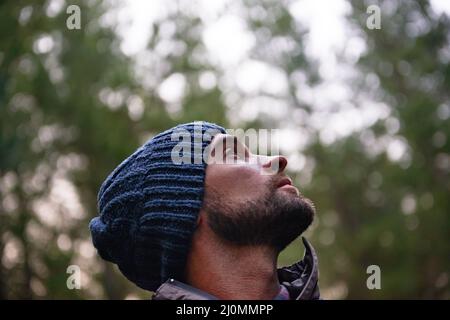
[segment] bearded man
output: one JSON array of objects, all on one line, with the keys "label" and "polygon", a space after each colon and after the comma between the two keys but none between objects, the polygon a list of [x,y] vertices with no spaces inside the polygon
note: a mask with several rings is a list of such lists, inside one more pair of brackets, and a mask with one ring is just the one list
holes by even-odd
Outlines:
[{"label": "bearded man", "polygon": [[155,136],[126,159],[110,174],[101,186],[98,197],[99,216],[93,219],[90,224],[93,243],[102,258],[117,264],[122,273],[131,281],[140,287],[154,292],[153,300],[252,299],[299,300],[320,298],[318,283],[318,263],[315,251],[306,239],[302,238],[306,250],[302,260],[288,267],[277,268],[277,260],[280,252],[307,229],[313,221],[315,210],[311,201],[302,196],[285,172],[289,161],[283,156],[264,156],[254,154],[235,137],[226,133],[225,129],[215,124],[204,122],[194,122],[177,126]]}]

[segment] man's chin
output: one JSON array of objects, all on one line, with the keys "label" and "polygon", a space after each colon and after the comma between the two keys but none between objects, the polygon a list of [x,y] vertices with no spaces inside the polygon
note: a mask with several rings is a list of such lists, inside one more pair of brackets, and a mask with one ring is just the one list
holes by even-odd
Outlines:
[{"label": "man's chin", "polygon": [[303,218],[307,217],[307,220],[310,220],[308,224],[308,226],[311,224],[314,218],[316,209],[314,203],[309,199],[305,197],[296,189],[298,193],[297,193],[293,191],[288,192],[287,189],[285,193],[286,198],[289,198],[289,202],[298,204],[293,206],[296,206],[303,217]]},{"label": "man's chin", "polygon": [[299,197],[304,207],[308,213],[310,217],[310,225],[314,219],[314,218],[316,211],[314,203],[311,200],[300,195]]}]

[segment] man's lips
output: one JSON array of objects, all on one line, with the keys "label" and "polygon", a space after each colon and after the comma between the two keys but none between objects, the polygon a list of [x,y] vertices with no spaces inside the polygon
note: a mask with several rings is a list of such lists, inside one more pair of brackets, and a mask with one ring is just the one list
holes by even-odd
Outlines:
[{"label": "man's lips", "polygon": [[292,186],[292,180],[290,178],[286,177],[285,177],[280,180],[279,181],[277,184],[277,188],[280,188],[286,185],[288,185]]},{"label": "man's lips", "polygon": [[277,186],[277,189],[281,189],[279,188],[285,189],[290,192],[292,192],[292,191],[298,196],[300,195],[299,191],[296,187],[292,185],[292,180],[288,177],[283,177],[283,178],[279,180],[276,186]]}]

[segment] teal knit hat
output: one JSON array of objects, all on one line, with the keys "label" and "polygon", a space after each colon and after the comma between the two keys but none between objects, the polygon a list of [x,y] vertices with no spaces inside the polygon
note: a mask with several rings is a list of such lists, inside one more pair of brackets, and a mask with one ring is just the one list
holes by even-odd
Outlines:
[{"label": "teal knit hat", "polygon": [[225,129],[215,124],[204,122],[195,122],[180,125],[159,134],[151,139],[120,164],[106,179],[99,190],[98,199],[99,216],[93,219],[89,225],[94,245],[103,259],[115,263],[126,277],[140,287],[152,291],[169,278],[183,280],[186,261],[200,208],[203,200],[206,165],[202,155],[216,133],[225,133]]}]

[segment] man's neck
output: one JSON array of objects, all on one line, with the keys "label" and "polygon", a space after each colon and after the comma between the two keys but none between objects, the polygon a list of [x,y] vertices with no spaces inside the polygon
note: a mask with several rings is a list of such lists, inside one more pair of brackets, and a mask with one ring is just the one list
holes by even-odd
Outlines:
[{"label": "man's neck", "polygon": [[206,231],[197,233],[194,237],[193,242],[188,260],[186,278],[188,284],[215,296],[220,299],[273,299],[279,292],[279,284],[276,265],[277,261],[277,254],[276,250],[266,247],[244,246],[236,246],[224,243],[216,238],[215,235],[205,234],[210,232]]}]

